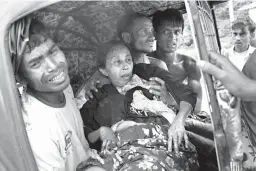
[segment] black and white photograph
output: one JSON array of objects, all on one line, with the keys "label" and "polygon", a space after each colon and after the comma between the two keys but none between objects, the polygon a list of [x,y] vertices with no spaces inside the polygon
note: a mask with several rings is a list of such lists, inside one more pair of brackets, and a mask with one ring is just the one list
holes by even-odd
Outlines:
[{"label": "black and white photograph", "polygon": [[82,0],[78,1],[46,0],[2,0],[0,4],[0,137],[0,171],[256,171],[256,4],[254,0],[162,0],[157,1],[115,0]]}]

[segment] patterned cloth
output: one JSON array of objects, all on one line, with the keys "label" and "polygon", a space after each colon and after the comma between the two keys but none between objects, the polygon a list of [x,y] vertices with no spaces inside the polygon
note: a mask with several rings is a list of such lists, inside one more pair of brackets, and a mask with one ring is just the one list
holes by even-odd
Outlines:
[{"label": "patterned cloth", "polygon": [[[180,148],[180,152],[176,153],[168,151],[167,146],[167,135],[170,124],[168,120],[163,116],[147,110],[134,108],[131,104],[132,104],[135,91],[142,91],[144,96],[150,100],[154,100],[153,96],[147,89],[142,87],[144,83],[137,80],[132,81],[128,88],[121,93],[112,85],[105,85],[97,92],[93,92],[94,98],[85,103],[85,105],[80,109],[84,122],[86,135],[98,129],[102,126],[106,126],[110,127],[114,124],[122,120],[127,121],[134,121],[136,124],[117,131],[115,135],[119,138],[118,144],[108,144],[105,148],[100,151],[101,156],[106,160],[104,165],[96,164],[101,166],[107,170],[160,170],[195,170],[198,168],[197,157],[197,153],[194,146],[190,144],[188,149],[184,149],[184,141]],[[143,79],[149,80],[150,77],[154,76],[159,77],[165,81],[168,89],[172,93],[174,100],[178,103],[181,101],[186,101],[194,107],[196,99],[196,95],[192,92],[190,88],[182,84],[175,78],[171,76],[169,72],[166,71],[151,65],[141,64],[134,65],[134,74],[136,74]],[[90,165],[89,161],[83,162],[79,167],[80,171]]]},{"label": "patterned cloth", "polygon": [[109,171],[150,171],[160,171],[164,170],[169,171],[185,171],[189,170],[192,171],[198,169],[197,154],[194,146],[191,143],[187,149],[184,146],[183,142],[181,146],[178,153],[167,151],[167,129],[155,124],[151,123],[149,124],[145,124],[135,125],[124,130],[116,134],[119,140],[117,144],[111,143],[106,146],[106,148],[102,149],[100,155],[104,160],[104,164],[102,164],[95,162],[92,165],[91,159],[85,162],[81,163],[78,167],[78,171],[84,171],[89,165],[94,166],[99,166]]}]

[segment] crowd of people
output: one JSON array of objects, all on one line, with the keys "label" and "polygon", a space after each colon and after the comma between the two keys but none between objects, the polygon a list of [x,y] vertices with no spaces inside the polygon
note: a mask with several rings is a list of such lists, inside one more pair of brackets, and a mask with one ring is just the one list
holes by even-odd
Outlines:
[{"label": "crowd of people", "polygon": [[[239,98],[242,127],[241,141],[243,141],[244,167],[249,168],[255,167],[256,125],[254,102],[256,98],[255,87],[255,61],[256,55],[255,48],[250,45],[250,39],[254,36],[255,26],[249,19],[238,19],[232,25],[232,32],[234,40],[234,47],[223,51],[222,55],[215,52],[209,52],[210,62],[196,60],[188,56],[176,53],[179,41],[182,37],[184,26],[184,20],[182,15],[178,10],[169,8],[163,11],[158,11],[153,14],[152,20],[143,14],[135,13],[124,15],[117,24],[117,33],[120,40],[111,40],[101,45],[97,52],[97,61],[98,69],[80,90],[76,98],[74,97],[69,78],[67,64],[64,53],[47,34],[44,26],[39,21],[29,18],[29,30],[28,39],[24,40],[25,44],[24,52],[18,54],[12,59],[16,81],[25,86],[21,98],[22,112],[29,140],[39,171],[85,171],[118,170],[122,171],[135,170],[218,170],[211,119],[209,114],[205,116],[207,119],[201,117],[200,105],[202,100],[201,71],[211,74],[217,80],[227,89],[232,96]],[[153,47],[155,40],[157,43],[155,52]]]}]

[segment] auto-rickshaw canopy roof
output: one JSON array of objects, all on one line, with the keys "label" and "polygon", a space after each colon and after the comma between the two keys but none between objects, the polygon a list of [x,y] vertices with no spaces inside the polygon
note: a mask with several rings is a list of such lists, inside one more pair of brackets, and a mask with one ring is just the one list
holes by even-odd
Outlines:
[{"label": "auto-rickshaw canopy roof", "polygon": [[[116,22],[122,14],[133,11],[140,12],[150,15],[157,10],[162,10],[168,8],[176,8],[185,13],[185,6],[183,1],[171,1],[167,2],[147,1],[136,2],[120,1],[109,2],[85,1],[58,2],[54,5],[50,5],[57,1],[23,1],[8,1],[0,2],[0,16],[1,20],[0,35],[0,73],[1,77],[0,92],[0,110],[1,118],[0,123],[1,127],[0,132],[1,139],[0,148],[0,171],[18,170],[35,171],[37,169],[26,133],[21,113],[20,102],[17,94],[15,81],[11,65],[8,43],[8,30],[11,23],[24,16],[39,9],[41,10],[34,13],[35,17],[43,21],[48,28],[52,36],[58,43],[65,53],[70,65],[70,72],[74,90],[84,81],[88,78],[95,68],[95,64],[94,55],[99,43],[112,38],[115,34],[115,27]],[[220,3],[218,2],[210,1],[209,4]]]},{"label": "auto-rickshaw canopy roof", "polygon": [[[34,16],[45,24],[48,29],[50,34],[55,41],[64,52],[69,63],[69,71],[71,80],[71,84],[75,92],[77,91],[78,87],[92,75],[96,68],[96,61],[94,57],[99,44],[112,39],[116,39],[116,28],[117,22],[124,14],[132,12],[138,12],[150,16],[157,10],[164,10],[168,8],[173,8],[178,9],[183,13],[185,13],[185,3],[182,1],[66,1],[62,2],[59,2],[35,12]],[[218,2],[210,1],[211,5]]]}]

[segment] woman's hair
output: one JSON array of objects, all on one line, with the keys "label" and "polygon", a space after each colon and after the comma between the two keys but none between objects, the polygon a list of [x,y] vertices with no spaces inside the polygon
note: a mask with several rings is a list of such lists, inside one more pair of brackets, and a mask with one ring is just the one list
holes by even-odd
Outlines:
[{"label": "woman's hair", "polygon": [[112,48],[119,45],[124,46],[128,48],[124,43],[123,41],[119,40],[111,40],[107,42],[100,45],[98,49],[96,57],[97,57],[97,64],[98,68],[105,68],[106,66],[107,55]]},{"label": "woman's hair", "polygon": [[153,14],[153,18],[152,20],[153,26],[155,31],[157,31],[160,26],[165,22],[169,22],[175,24],[173,25],[181,26],[183,31],[184,25],[184,20],[182,14],[176,9],[170,8],[163,11],[158,11]]}]

